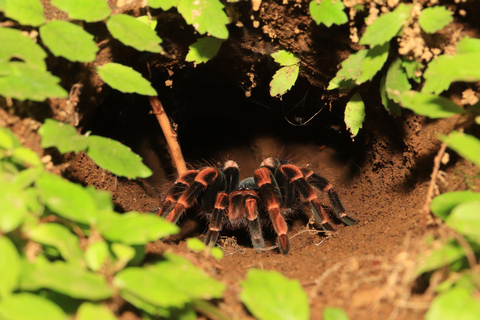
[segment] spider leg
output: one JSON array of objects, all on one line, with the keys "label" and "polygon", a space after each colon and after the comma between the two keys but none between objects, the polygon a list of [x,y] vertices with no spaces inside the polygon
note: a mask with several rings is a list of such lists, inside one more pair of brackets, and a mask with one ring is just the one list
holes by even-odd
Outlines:
[{"label": "spider leg", "polygon": [[280,211],[281,193],[271,171],[265,167],[261,167],[254,172],[254,178],[259,190],[259,193],[266,208],[273,225],[274,229],[278,236],[278,246],[281,253],[284,254],[288,253],[290,246],[290,242],[287,235],[288,227],[283,216]]},{"label": "spider leg", "polygon": [[206,236],[205,240],[205,244],[210,247],[214,247],[217,241],[221,231],[224,223],[223,221],[226,209],[228,205],[228,197],[227,193],[223,192],[219,192],[217,195],[214,207],[214,209],[209,222],[209,230]]},{"label": "spider leg", "polygon": [[162,203],[161,207],[158,212],[157,216],[164,216],[165,214],[173,209],[173,205],[177,202],[182,193],[192,184],[195,178],[198,174],[198,170],[189,170],[183,174],[176,180],[174,184],[170,189]]},{"label": "spider leg", "polygon": [[310,204],[317,220],[320,222],[323,229],[333,231],[334,229],[327,214],[323,209],[313,188],[306,180],[301,170],[297,167],[291,164],[283,164],[279,169],[283,174],[285,178],[291,184],[295,185],[299,192]]},{"label": "spider leg", "polygon": [[343,206],[338,195],[333,186],[328,180],[321,176],[308,169],[304,168],[305,169],[301,169],[308,183],[327,194],[334,210],[336,217],[342,221],[347,225],[351,226],[357,222],[356,220],[346,214],[346,211]]}]

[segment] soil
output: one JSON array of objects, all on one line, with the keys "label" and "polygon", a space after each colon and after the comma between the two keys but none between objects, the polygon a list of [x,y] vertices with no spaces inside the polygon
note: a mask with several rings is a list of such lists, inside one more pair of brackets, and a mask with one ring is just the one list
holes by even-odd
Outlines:
[{"label": "soil", "polygon": [[[202,238],[206,227],[199,208],[192,209],[181,219],[182,233],[179,237],[149,244],[146,250],[151,256],[168,251],[185,256],[228,287],[223,299],[216,302],[223,312],[234,319],[252,317],[239,300],[240,284],[249,268],[276,270],[288,277],[299,281],[309,297],[312,319],[322,319],[322,309],[328,306],[342,307],[352,319],[422,319],[435,293],[413,273],[421,255],[430,249],[424,238],[433,234],[438,237],[441,229],[424,209],[435,157],[440,147],[439,133],[448,134],[462,119],[455,117],[434,121],[403,110],[401,117],[392,117],[384,109],[378,93],[379,76],[359,90],[366,104],[366,120],[358,135],[352,138],[343,121],[345,105],[351,95],[325,90],[342,60],[360,47],[350,41],[348,26],[326,28],[314,24],[308,14],[308,1],[263,1],[260,10],[252,13],[250,2],[227,4],[227,10],[235,8],[237,23],[231,25],[229,40],[223,43],[218,55],[207,63],[196,66],[183,62],[189,46],[196,38],[193,28],[187,25],[175,10],[150,12],[159,16],[158,34],[163,38],[164,55],[140,55],[112,41],[101,42],[109,36],[101,23],[88,25],[101,48],[95,66],[111,61],[132,65],[152,81],[167,112],[174,124],[187,163],[195,168],[207,165],[217,165],[228,159],[236,160],[241,169],[241,179],[250,176],[266,156],[284,157],[298,165],[307,166],[332,182],[349,214],[359,221],[353,227],[337,223],[335,233],[320,232],[309,224],[310,210],[306,206],[299,209],[296,217],[289,219],[291,252],[282,256],[274,246],[274,233],[266,228],[265,235],[270,248],[262,253],[252,249],[245,230],[225,230],[219,244],[226,254],[220,261],[186,249],[185,238],[193,236]],[[110,192],[118,211],[157,212],[161,198],[176,176],[164,139],[146,98],[118,93],[102,83],[86,66],[52,58],[49,66],[65,85],[82,84],[82,91],[72,91],[70,99],[50,101],[34,114],[7,107],[0,108],[0,124],[11,128],[24,144],[50,159],[49,168],[73,181]],[[98,167],[84,153],[61,155],[54,149],[42,150],[37,129],[44,117],[52,117],[76,125],[80,131],[111,137],[124,143],[140,154],[155,174],[149,179],[134,181],[117,177]],[[278,67],[267,54],[281,48],[296,53],[302,60],[300,76],[294,88],[280,99],[269,97],[269,81]],[[480,188],[479,171],[449,150],[450,162],[441,165],[441,178],[436,181],[435,193]],[[465,24],[465,18],[457,18],[442,34],[444,46],[451,45],[462,35],[477,36],[475,23]],[[469,88],[478,97],[478,87],[459,85],[449,90],[449,96],[461,105],[461,93]],[[120,319],[138,319],[135,310],[121,310]],[[49,18],[62,18],[62,14],[46,2]],[[127,8],[129,13],[140,14],[145,10],[134,3]],[[320,196],[325,209],[331,208],[327,197]],[[120,12],[127,9],[112,2],[111,6]],[[468,9],[466,4],[457,4],[455,10]],[[356,16],[358,26],[364,15]]]}]

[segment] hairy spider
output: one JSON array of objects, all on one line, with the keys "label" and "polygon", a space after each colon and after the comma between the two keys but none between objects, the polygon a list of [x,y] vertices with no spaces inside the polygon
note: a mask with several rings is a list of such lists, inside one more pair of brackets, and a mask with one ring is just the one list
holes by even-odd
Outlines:
[{"label": "hairy spider", "polygon": [[178,178],[167,194],[158,213],[168,221],[175,223],[186,210],[199,201],[208,220],[208,232],[204,243],[210,246],[214,246],[223,228],[248,228],[254,249],[264,248],[265,244],[262,232],[262,226],[271,223],[278,237],[277,242],[279,249],[282,254],[288,253],[290,249],[290,242],[287,234],[288,228],[285,218],[292,215],[303,199],[310,204],[316,218],[324,230],[334,230],[329,215],[324,211],[316,194],[315,188],[328,195],[336,217],[348,225],[352,225],[357,221],[347,215],[338,195],[329,181],[307,168],[300,168],[284,160],[270,157],[264,160],[253,176],[239,181],[240,172],[237,163],[231,160],[226,161],[221,168],[208,167],[198,170],[189,170]]}]

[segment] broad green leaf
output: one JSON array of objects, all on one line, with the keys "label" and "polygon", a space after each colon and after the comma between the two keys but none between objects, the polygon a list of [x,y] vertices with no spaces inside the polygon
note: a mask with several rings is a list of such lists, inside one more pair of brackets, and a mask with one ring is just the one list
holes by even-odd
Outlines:
[{"label": "broad green leaf", "polygon": [[214,247],[210,249],[210,253],[215,259],[220,260],[224,257],[224,253],[223,250],[218,247]]},{"label": "broad green leaf", "polygon": [[115,264],[116,270],[118,270],[122,269],[126,266],[129,261],[133,259],[136,253],[136,250],[131,246],[121,243],[112,243],[111,246],[111,250],[114,254],[117,259],[116,263]]},{"label": "broad green leaf", "polygon": [[150,29],[155,30],[158,22],[156,18],[154,17],[150,17],[146,15],[142,16],[136,17],[137,20],[142,22],[143,23],[147,24],[150,28]]},{"label": "broad green leaf", "polygon": [[84,302],[79,308],[76,315],[76,320],[91,320],[95,319],[108,320],[117,320],[117,318],[108,307],[104,304],[96,304],[88,302]]},{"label": "broad green leaf", "polygon": [[389,48],[390,46],[388,42],[382,45],[376,46],[368,50],[366,55],[360,68],[361,74],[356,80],[356,84],[360,84],[370,80],[380,71],[387,60],[388,56]]},{"label": "broad green leaf", "polygon": [[45,122],[39,130],[39,134],[42,136],[41,145],[43,148],[56,147],[62,154],[70,152],[77,152],[82,151],[86,149],[88,145],[88,141],[86,137],[77,133],[77,130],[72,126],[68,124],[56,121],[52,119],[46,119]]},{"label": "broad green leaf", "polygon": [[205,250],[206,248],[206,246],[204,242],[197,238],[189,238],[186,243],[189,250],[200,252]]},{"label": "broad green leaf", "polygon": [[97,71],[102,80],[104,81],[113,88],[125,93],[136,93],[150,96],[154,96],[158,95],[151,85],[149,81],[142,77],[141,74],[129,67],[115,63],[107,63],[102,66],[97,68]]},{"label": "broad green leaf", "polygon": [[386,76],[384,75],[381,80],[380,83],[380,94],[382,103],[387,111],[392,115],[399,116],[401,115],[401,109],[400,105],[389,98],[387,94],[386,87]]},{"label": "broad green leaf", "polygon": [[65,260],[78,265],[83,264],[83,252],[79,245],[79,238],[75,235],[66,227],[57,223],[43,223],[30,228],[26,231],[26,235],[32,240],[44,245],[48,245],[56,248]]},{"label": "broad green leaf", "polygon": [[310,314],[308,299],[298,280],[289,280],[277,271],[269,271],[254,269],[249,269],[247,273],[247,279],[241,283],[243,289],[239,297],[256,319],[267,320],[287,319],[296,320],[309,319]]},{"label": "broad green leaf", "polygon": [[178,0],[177,11],[183,16],[187,23],[191,25],[201,34],[209,33],[212,36],[221,39],[228,39],[228,30],[226,26],[230,22],[226,14],[223,10],[224,5],[218,0],[198,0],[194,1],[190,0]]},{"label": "broad green leaf", "polygon": [[405,70],[408,78],[413,80],[418,83],[422,82],[421,81],[421,77],[417,74],[422,68],[422,63],[418,61],[413,59],[411,60],[408,58],[404,56],[403,59],[402,66]]},{"label": "broad green leaf", "polygon": [[98,271],[104,264],[109,255],[109,251],[107,243],[102,239],[89,244],[85,251],[85,260],[89,268],[93,271]]},{"label": "broad green leaf", "polygon": [[280,50],[271,54],[271,56],[274,60],[274,61],[282,66],[288,66],[297,65],[300,61],[300,59],[298,58],[292,53],[285,50]]},{"label": "broad green leaf", "polygon": [[418,275],[428,272],[436,270],[444,266],[448,265],[457,261],[465,257],[465,253],[462,247],[455,242],[450,241],[439,248],[433,251],[423,263],[418,266],[415,273]]},{"label": "broad green leaf", "polygon": [[47,56],[47,53],[29,37],[23,34],[19,30],[3,27],[0,30],[0,43],[2,44],[0,47],[0,62],[9,62],[13,58],[17,58],[24,61],[31,66],[36,68],[42,71],[46,71],[46,64],[44,60]]},{"label": "broad green leaf", "polygon": [[157,240],[163,237],[177,233],[179,229],[176,225],[167,222],[163,219],[152,214],[142,214],[135,212],[129,212],[121,215],[117,214],[106,217],[98,224],[97,228],[104,238],[113,242],[118,242],[126,244],[145,244],[149,242]]},{"label": "broad green leaf", "polygon": [[442,138],[442,141],[446,143],[449,147],[458,153],[463,157],[468,160],[480,167],[480,140],[473,136],[455,131],[453,131],[447,136]]},{"label": "broad green leaf", "polygon": [[431,304],[429,309],[425,315],[425,320],[449,320],[453,319],[472,320],[477,320],[480,313],[480,304],[477,298],[472,295],[467,289],[461,288],[455,288],[451,290],[441,294],[434,299]]},{"label": "broad green leaf", "polygon": [[93,273],[74,264],[68,264],[62,261],[58,261],[53,263],[36,263],[32,264],[25,262],[23,266],[20,281],[20,287],[24,290],[35,291],[41,288],[48,288],[77,299],[86,299],[95,301],[102,300],[112,297],[113,293],[112,289],[108,284],[105,277],[101,275]]},{"label": "broad green leaf", "polygon": [[18,252],[15,246],[9,238],[4,235],[0,237],[0,301],[6,298],[17,288],[19,280],[21,264],[20,266],[20,257]]},{"label": "broad green leaf", "polygon": [[399,95],[404,92],[411,90],[411,86],[408,80],[407,75],[402,66],[402,61],[400,58],[396,58],[392,63],[389,68],[387,72],[386,81],[386,91],[389,98],[398,103],[399,101]]},{"label": "broad green leaf", "polygon": [[292,88],[296,81],[298,77],[299,71],[299,65],[291,65],[293,66],[288,66],[280,68],[274,75],[270,84],[270,95],[273,97],[282,95]]},{"label": "broad green leaf", "polygon": [[195,299],[207,299],[220,298],[225,288],[223,284],[206,275],[185,258],[172,254],[165,254],[165,260],[146,267],[131,267],[123,270],[115,276],[113,282],[116,287],[120,289],[120,295],[124,298],[129,301],[133,300],[137,302],[144,301],[153,306],[166,308],[171,307],[182,307],[187,303]]},{"label": "broad green leaf", "polygon": [[472,53],[458,54],[453,56],[451,55],[443,55],[438,57],[436,63],[430,63],[424,75],[426,81],[440,77],[447,79],[451,82],[457,81],[474,82],[480,81],[480,54],[474,52]]},{"label": "broad green leaf", "polygon": [[359,93],[355,93],[349,101],[346,106],[344,117],[345,124],[352,134],[352,137],[356,136],[362,127],[365,116],[365,106],[363,101]]},{"label": "broad green leaf", "polygon": [[17,148],[13,149],[12,156],[12,161],[21,165],[26,166],[31,166],[36,167],[41,165],[42,163],[37,153],[32,150],[28,148],[22,147]]},{"label": "broad green leaf", "polygon": [[480,233],[478,232],[480,229],[480,200],[462,203],[461,203],[455,207],[445,221],[448,226],[472,240],[479,244],[480,244]]},{"label": "broad green leaf", "polygon": [[28,199],[24,191],[11,183],[5,181],[0,182],[0,202],[1,206],[0,215],[0,232],[7,233],[17,229],[27,216],[28,210],[28,205],[27,207]]},{"label": "broad green leaf", "polygon": [[97,219],[97,215],[95,203],[88,191],[87,191],[80,185],[68,181],[51,173],[45,172],[37,181],[37,186],[43,196],[45,203],[50,210],[63,217],[74,221],[86,224],[91,224],[95,223]]},{"label": "broad green leaf", "polygon": [[345,7],[342,1],[330,0],[312,0],[309,5],[310,14],[315,22],[316,22],[319,26],[322,22],[325,26],[330,27],[334,24],[339,25],[345,24],[349,19],[344,11]]},{"label": "broad green leaf", "polygon": [[34,26],[39,26],[45,22],[44,11],[43,7],[40,0],[5,0],[5,16],[12,19],[17,21],[23,25]]},{"label": "broad green leaf", "polygon": [[8,71],[4,74],[0,75],[0,96],[9,97],[23,101],[24,100],[43,101],[48,98],[64,98],[68,97],[68,93],[59,85],[60,79],[45,71],[40,70],[35,67],[22,62],[14,61],[8,63]]},{"label": "broad green leaf", "polygon": [[105,190],[98,190],[94,187],[92,186],[88,186],[84,189],[86,189],[94,201],[97,209],[100,210],[113,211],[114,207],[111,197],[111,195],[109,191]]},{"label": "broad green leaf", "polygon": [[146,51],[158,53],[162,52],[163,50],[160,44],[162,40],[148,25],[131,16],[123,14],[118,14],[109,18],[107,22],[107,27],[113,37],[117,39],[124,44],[132,47],[140,51]]},{"label": "broad green leaf", "polygon": [[208,37],[198,39],[193,45],[189,46],[189,51],[185,59],[185,60],[190,62],[194,62],[198,64],[206,62],[215,56],[220,48],[221,44],[222,44],[222,40],[216,38]]},{"label": "broad green leaf", "polygon": [[451,100],[437,95],[425,93],[421,93],[413,91],[408,91],[399,95],[399,101],[402,107],[409,109],[420,115],[427,116],[431,118],[443,118],[459,114],[465,113],[465,110],[460,107],[453,102]]},{"label": "broad green leaf", "polygon": [[389,41],[399,33],[403,25],[404,21],[408,19],[412,8],[412,4],[406,5],[402,3],[393,11],[382,15],[374,21],[371,25],[367,26],[366,30],[359,42],[360,44],[365,45],[375,46],[384,44]]},{"label": "broad green leaf", "polygon": [[439,94],[448,89],[452,81],[449,76],[442,75],[435,73],[435,69],[437,69],[438,59],[442,60],[444,56],[441,56],[436,59],[429,62],[427,69],[424,73],[425,82],[421,90],[422,93],[428,93]]},{"label": "broad green leaf", "polygon": [[446,7],[442,6],[433,6],[435,7],[426,8],[422,10],[418,18],[418,22],[421,28],[427,33],[434,33],[441,30],[451,22],[453,21],[452,12],[447,9]]},{"label": "broad green leaf", "polygon": [[346,312],[343,310],[339,308],[333,307],[327,307],[323,309],[323,320],[349,320],[349,318]]},{"label": "broad green leaf", "polygon": [[430,205],[430,210],[437,216],[444,220],[448,217],[451,211],[458,205],[462,203],[473,201],[480,201],[480,193],[467,190],[468,191],[457,191],[445,193],[438,196],[433,199]]},{"label": "broad green leaf", "polygon": [[9,150],[13,149],[13,141],[10,130],[6,128],[0,127],[0,148],[2,148],[4,150]]},{"label": "broad green leaf", "polygon": [[180,0],[148,0],[148,6],[156,9],[160,8],[165,11],[171,9],[169,8],[175,7],[177,6]]},{"label": "broad green leaf", "polygon": [[[8,138],[6,137],[9,137],[10,142],[8,142],[8,149],[19,147],[22,147],[22,145],[20,141],[11,130],[8,129],[3,127],[0,127],[0,131],[3,136],[6,136],[2,139],[5,139],[5,142]],[[0,142],[0,147],[4,147],[3,146]]]},{"label": "broad green leaf", "polygon": [[73,62],[91,62],[95,60],[96,54],[99,49],[94,40],[94,36],[87,32],[81,27],[72,23],[62,20],[53,20],[40,27],[39,31],[43,42],[55,56],[61,56]]},{"label": "broad green leaf", "polygon": [[63,320],[67,319],[67,316],[59,306],[47,299],[36,294],[26,293],[17,293],[0,301],[0,319],[5,320]]},{"label": "broad green leaf", "polygon": [[457,43],[456,48],[456,54],[476,53],[480,53],[480,39],[474,38],[464,37]]},{"label": "broad green leaf", "polygon": [[106,1],[104,0],[51,0],[52,5],[53,5],[64,11],[68,13],[69,18],[75,20],[83,20],[87,22],[94,22],[102,20],[108,17],[111,11]]},{"label": "broad green leaf", "polygon": [[108,138],[92,135],[88,137],[89,146],[87,152],[87,153],[97,165],[117,175],[134,179],[138,177],[145,178],[152,174],[151,170],[142,163],[141,157],[131,151],[131,149],[117,141]]},{"label": "broad green leaf", "polygon": [[336,89],[343,90],[349,90],[356,86],[354,80],[358,79],[361,75],[361,68],[369,50],[364,49],[352,54],[345,60],[341,63],[341,69],[337,73],[336,77],[330,81],[329,85],[327,89],[330,90]]}]

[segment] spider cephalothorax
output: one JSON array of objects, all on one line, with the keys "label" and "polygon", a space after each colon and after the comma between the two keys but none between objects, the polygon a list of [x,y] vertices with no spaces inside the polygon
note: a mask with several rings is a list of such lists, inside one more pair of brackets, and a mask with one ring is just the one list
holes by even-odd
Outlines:
[{"label": "spider cephalothorax", "polygon": [[291,215],[302,199],[309,203],[317,220],[324,230],[334,230],[329,216],[322,207],[316,193],[315,188],[328,195],[336,217],[348,225],[352,225],[357,221],[348,216],[335,190],[330,182],[307,168],[300,168],[284,160],[273,158],[266,158],[254,173],[252,177],[239,181],[239,169],[237,164],[231,160],[226,161],[221,168],[207,167],[200,170],[190,170],[180,176],[166,196],[158,213],[168,221],[175,223],[183,213],[197,202],[199,202],[209,221],[209,229],[205,242],[210,246],[214,246],[223,228],[247,228],[254,247],[258,249],[265,247],[262,231],[262,226],[268,224],[272,225],[278,237],[277,243],[281,253],[286,254],[290,249],[290,242],[287,235],[288,227],[284,218]]}]

